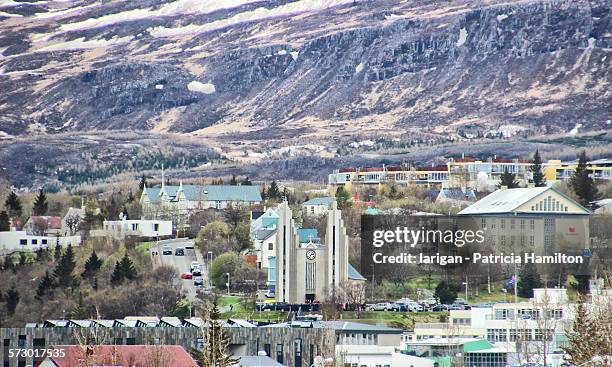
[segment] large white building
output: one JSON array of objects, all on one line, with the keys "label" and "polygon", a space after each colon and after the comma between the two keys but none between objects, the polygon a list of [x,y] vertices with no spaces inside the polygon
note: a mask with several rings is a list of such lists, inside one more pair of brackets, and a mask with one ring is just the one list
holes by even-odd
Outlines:
[{"label": "large white building", "polygon": [[36,251],[42,248],[53,248],[58,245],[64,247],[69,245],[78,246],[81,244],[81,235],[70,236],[52,235],[37,235],[29,234],[25,231],[4,231],[0,233],[0,254],[5,254],[17,251]]},{"label": "large white building", "polygon": [[128,236],[147,237],[151,238],[168,237],[172,235],[173,231],[172,221],[166,220],[148,220],[144,219],[134,220],[123,219],[115,221],[110,221],[104,220],[102,230],[95,231],[95,235],[108,236],[118,239],[122,239]]},{"label": "large white building", "polygon": [[[402,343],[402,350],[426,350],[425,345],[430,350],[443,347],[448,344],[463,344],[467,340],[485,339],[493,345],[495,352],[502,352],[506,355],[503,360],[495,358],[497,362],[490,362],[492,366],[517,365],[523,363],[543,363],[545,354],[549,366],[557,358],[566,341],[565,332],[570,328],[574,318],[574,305],[569,302],[566,289],[534,288],[534,298],[527,301],[512,303],[497,303],[489,307],[474,307],[469,310],[450,310],[449,322],[443,323],[416,323],[414,331],[404,336]],[[488,356],[494,358],[493,354]]]}]

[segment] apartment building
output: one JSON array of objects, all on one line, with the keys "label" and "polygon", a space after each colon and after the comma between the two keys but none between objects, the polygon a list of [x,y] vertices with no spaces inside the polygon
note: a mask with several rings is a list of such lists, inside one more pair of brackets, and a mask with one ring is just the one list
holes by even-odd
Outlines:
[{"label": "apartment building", "polygon": [[[335,170],[328,176],[328,183],[332,186],[343,186],[348,189],[353,185],[377,185],[392,182],[400,184],[417,184],[431,186],[460,187],[464,188],[468,187],[482,191],[494,189],[499,182],[500,177],[505,171],[515,174],[520,184],[526,186],[532,178],[531,170],[532,159],[498,157],[495,155],[485,159],[464,156],[455,158],[451,157],[442,165],[416,167],[410,164],[391,166],[351,168],[346,167]],[[550,160],[542,164],[545,177],[549,183],[569,179],[576,168],[577,161],[565,162],[558,160]],[[588,168],[591,172],[592,178],[600,180],[612,180],[612,159],[600,159],[588,162]]]}]

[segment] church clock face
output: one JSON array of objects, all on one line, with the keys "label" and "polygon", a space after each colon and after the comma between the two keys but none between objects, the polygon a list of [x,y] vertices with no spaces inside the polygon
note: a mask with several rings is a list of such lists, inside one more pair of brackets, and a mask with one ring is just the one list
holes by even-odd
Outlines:
[{"label": "church clock face", "polygon": [[316,257],[316,252],[313,250],[308,250],[306,253],[306,258],[309,260],[314,260]]}]

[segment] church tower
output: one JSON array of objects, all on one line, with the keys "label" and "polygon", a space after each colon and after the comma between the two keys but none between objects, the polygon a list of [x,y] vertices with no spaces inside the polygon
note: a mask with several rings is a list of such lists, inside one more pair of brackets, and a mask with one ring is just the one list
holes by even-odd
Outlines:
[{"label": "church tower", "polygon": [[328,248],[327,264],[328,288],[330,291],[335,289],[348,279],[348,238],[343,220],[341,216],[341,212],[337,207],[337,202],[333,201],[331,207],[327,213],[327,225],[325,237],[326,237],[325,243]]}]

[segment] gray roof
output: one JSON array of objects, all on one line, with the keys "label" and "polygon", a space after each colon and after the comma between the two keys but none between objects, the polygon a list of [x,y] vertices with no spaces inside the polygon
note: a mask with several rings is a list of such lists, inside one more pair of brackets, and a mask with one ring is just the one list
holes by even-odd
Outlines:
[{"label": "gray roof", "polygon": [[348,267],[347,274],[349,279],[354,280],[366,280],[349,262]]},{"label": "gray roof", "polygon": [[[535,187],[533,188],[522,188],[500,189],[486,196],[458,213],[460,215],[495,214],[508,213],[515,212],[517,208],[546,191],[551,190],[571,200],[577,205],[579,204],[555,189],[550,187]],[[589,214],[588,210],[583,208],[585,214]]]},{"label": "gray roof", "polygon": [[238,362],[233,366],[244,367],[260,366],[263,367],[285,367],[285,365],[279,363],[271,358],[267,356],[240,356]]},{"label": "gray roof", "polygon": [[274,229],[260,229],[262,230],[257,230],[256,235],[256,239],[259,240],[265,240],[270,237],[276,233],[276,230]]},{"label": "gray roof", "polygon": [[334,329],[338,333],[368,333],[391,334],[399,334],[403,332],[402,329],[388,327],[383,325],[375,325],[350,321],[334,320],[332,321],[297,321],[287,322],[267,325],[263,327],[283,327],[306,328],[321,328]]},{"label": "gray roof", "polygon": [[[187,201],[227,201],[258,202],[262,201],[261,195],[258,186],[214,185],[183,185],[182,190]],[[164,185],[164,191],[171,201],[175,200],[180,190],[181,186]],[[159,202],[159,196],[161,191],[161,187],[146,188],[146,194],[152,203]]]},{"label": "gray roof", "polygon": [[309,200],[303,203],[303,205],[322,205],[329,206],[336,199],[333,197],[317,197]]}]

